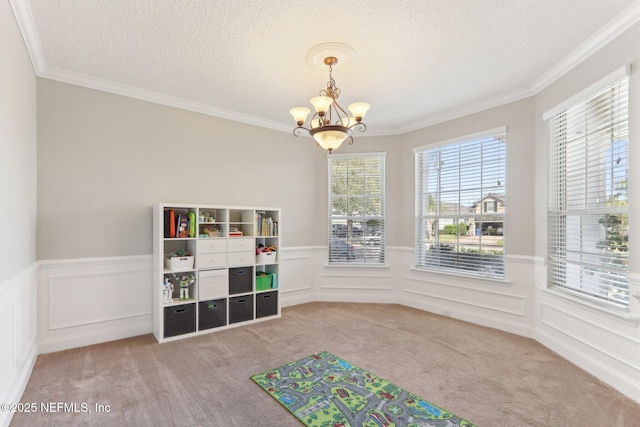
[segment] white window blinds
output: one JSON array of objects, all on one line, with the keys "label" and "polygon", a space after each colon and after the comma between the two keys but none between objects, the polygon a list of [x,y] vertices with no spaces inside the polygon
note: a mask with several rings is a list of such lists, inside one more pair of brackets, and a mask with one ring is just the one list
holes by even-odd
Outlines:
[{"label": "white window blinds", "polygon": [[329,195],[328,229],[329,239],[329,263],[384,264],[385,250],[384,218],[385,208],[385,153],[366,153],[354,155],[339,155],[333,154],[328,157]]},{"label": "white window blinds", "polygon": [[627,280],[628,204],[627,181],[628,157],[628,77],[624,76],[569,107],[554,112],[548,119],[550,146],[548,229],[548,285],[594,301],[602,302],[609,306],[625,309],[628,305],[628,284]]},{"label": "white window blinds", "polygon": [[442,143],[434,147],[427,146],[415,148],[416,192],[416,266],[495,277],[504,277],[503,249],[505,236],[504,219],[506,211],[505,192],[505,128],[500,128]]}]

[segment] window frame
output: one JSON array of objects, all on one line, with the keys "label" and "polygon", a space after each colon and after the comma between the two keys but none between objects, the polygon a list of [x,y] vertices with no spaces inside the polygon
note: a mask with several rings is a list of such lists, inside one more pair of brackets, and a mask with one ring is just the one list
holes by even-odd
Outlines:
[{"label": "window frame", "polygon": [[[385,219],[386,213],[386,152],[371,152],[369,153],[344,153],[327,155],[328,185],[328,218],[327,222],[328,242],[328,266],[352,266],[377,267],[386,265]],[[375,158],[381,163],[379,173],[370,177],[379,180],[380,194],[364,192],[360,193],[347,193],[346,198],[380,199],[379,215],[364,213],[337,215],[332,213],[334,199],[346,195],[335,195],[333,189],[334,178],[332,171],[332,162],[337,161],[361,160]],[[335,226],[343,226],[345,233],[336,233]],[[367,174],[363,184],[365,189]],[[358,228],[353,226],[360,224]]]},{"label": "window frame", "polygon": [[[480,277],[503,281],[505,280],[506,234],[505,227],[507,212],[505,203],[506,195],[507,127],[499,127],[414,148],[415,165],[415,266],[416,270],[435,271],[442,273],[460,274],[474,277]],[[478,187],[480,196],[473,209],[469,205],[466,213],[461,213],[462,203],[458,202],[458,215],[434,215],[421,212],[427,203],[428,183],[428,166],[420,156],[428,156],[431,151],[461,147],[465,144],[490,142],[497,137],[504,145],[502,159],[501,177],[496,186],[501,187],[502,193],[483,192],[483,184]],[[459,224],[459,219],[474,220],[480,218],[480,234],[482,235],[482,219],[492,217],[501,219],[501,226],[497,232],[502,234],[502,254],[483,253],[482,236],[478,237],[477,254],[473,248],[465,248],[460,239],[460,235],[456,235],[455,247],[451,254],[444,254],[442,240],[439,235],[440,229],[440,220],[451,220],[452,217],[457,217],[453,224]],[[435,238],[431,249],[438,249],[435,256],[445,260],[440,264],[436,262],[430,263],[426,260],[431,257],[426,240],[426,230],[430,228],[424,221],[432,221],[437,225],[434,231]],[[502,212],[484,212],[485,197],[498,195],[502,200]],[[466,190],[460,175],[457,182],[459,199]],[[478,169],[482,171],[491,166],[481,158],[477,162]],[[443,186],[437,183],[439,191],[434,194],[443,193]],[[472,265],[465,262],[471,260],[479,260]],[[458,158],[457,168],[461,168],[460,164],[461,160]]]},{"label": "window frame", "polygon": [[[591,199],[595,194],[593,182],[606,189],[608,179],[613,188],[614,165],[607,166],[608,151],[624,141],[624,164],[626,168],[622,182],[629,182],[629,123],[630,67],[627,65],[616,70],[543,114],[548,133],[549,165],[546,215],[547,219],[546,237],[547,241],[547,289],[558,291],[576,300],[593,303],[602,308],[627,312],[629,308],[628,227],[626,231],[625,251],[621,256],[610,250],[609,245],[591,241],[598,233],[605,236],[604,241],[609,243],[608,221],[603,230],[597,224],[589,228],[589,216],[592,223],[598,218],[620,215],[630,223],[628,199],[631,193],[624,189],[624,205],[607,203],[591,206]],[[602,175],[592,173],[587,162],[583,162],[581,169],[577,170],[575,156],[582,152],[587,153],[600,145],[610,147],[598,156],[606,159],[596,166],[605,168]],[[593,114],[593,104],[600,97],[607,98],[607,91],[613,91],[617,85],[622,85],[623,94],[609,94],[612,114],[626,114],[626,120],[608,119],[602,127],[603,113]],[[583,207],[578,209],[570,199],[570,195],[577,192],[567,176],[569,170],[573,176],[580,176],[580,171],[585,175]],[[597,122],[599,131],[609,130],[610,139],[593,137],[589,129]],[[582,137],[567,137],[567,130],[585,133]],[[584,109],[584,116],[571,117],[575,109]],[[608,296],[604,297],[603,283],[612,288]],[[554,160],[553,153],[563,154]],[[579,231],[575,231],[574,223],[579,225]],[[618,265],[625,265],[625,270],[619,269]]]}]

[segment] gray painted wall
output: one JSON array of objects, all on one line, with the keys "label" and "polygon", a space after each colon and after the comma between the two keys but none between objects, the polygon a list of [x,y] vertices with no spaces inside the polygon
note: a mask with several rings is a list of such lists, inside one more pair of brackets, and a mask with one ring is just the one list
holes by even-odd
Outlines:
[{"label": "gray painted wall", "polygon": [[[326,245],[327,155],[309,139],[115,95],[43,79],[38,79],[38,259],[71,258],[151,254],[151,205],[161,201],[196,203],[279,206],[284,210],[283,246]],[[542,112],[621,65],[636,61],[639,55],[640,26],[637,25],[536,96],[398,136],[372,137],[356,135],[354,145],[341,148],[341,152],[364,152],[381,151],[387,153],[387,245],[410,247],[414,246],[414,161],[413,148],[501,126],[507,126],[507,185],[506,250],[509,255],[543,256],[545,251],[546,132],[540,116]],[[638,105],[637,97],[632,97],[632,104]]]},{"label": "gray painted wall", "polygon": [[309,139],[220,119],[205,115],[44,79],[38,79],[38,259],[59,259],[152,254],[152,206],[160,202],[170,202],[281,207],[283,211],[283,246],[299,246],[319,243],[312,237],[320,217],[326,216],[326,204],[317,200],[315,192],[317,176],[314,159],[325,155]]},{"label": "gray painted wall", "polygon": [[36,77],[27,51],[8,2],[0,2],[0,73],[0,195],[2,204],[0,208],[0,224],[2,224],[2,243],[0,247],[0,275],[5,279],[10,278],[31,265],[36,259],[36,154],[37,150]]},{"label": "gray painted wall", "polygon": [[[291,135],[49,80],[38,79],[39,144],[38,157],[38,259],[52,259],[151,254],[151,206],[161,201],[172,202],[272,206],[283,207],[283,246],[326,245],[327,155],[308,138],[296,138]],[[414,243],[414,162],[413,147],[507,125],[508,186],[507,247],[511,254],[533,255],[533,209],[531,197],[533,190],[533,102],[531,98],[400,136],[366,137],[356,135],[354,145],[341,148],[341,152],[387,152],[387,245],[412,247]]]}]

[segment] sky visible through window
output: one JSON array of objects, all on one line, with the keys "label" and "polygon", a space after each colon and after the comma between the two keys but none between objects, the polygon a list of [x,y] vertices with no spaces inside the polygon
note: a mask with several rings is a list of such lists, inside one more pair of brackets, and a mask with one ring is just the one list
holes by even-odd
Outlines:
[{"label": "sky visible through window", "polygon": [[440,193],[440,201],[450,204],[458,204],[466,208],[471,207],[489,193],[504,193],[504,168],[500,168],[499,164],[504,161],[504,138],[496,137],[478,139],[442,147],[437,150],[429,150],[428,192],[431,194]]}]

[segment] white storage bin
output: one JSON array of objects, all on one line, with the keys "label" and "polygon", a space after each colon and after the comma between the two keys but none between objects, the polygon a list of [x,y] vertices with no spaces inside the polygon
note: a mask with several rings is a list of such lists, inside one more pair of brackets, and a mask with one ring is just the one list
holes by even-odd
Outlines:
[{"label": "white storage bin", "polygon": [[199,300],[206,300],[228,296],[228,269],[222,269],[220,270],[208,270],[200,271],[198,276],[199,294]]},{"label": "white storage bin", "polygon": [[203,253],[221,253],[227,251],[227,243],[226,239],[208,239],[204,240],[198,240],[197,245],[198,254]]},{"label": "white storage bin", "polygon": [[227,266],[227,253],[205,253],[198,255],[198,268],[223,268]]},{"label": "white storage bin", "polygon": [[228,252],[238,252],[255,250],[255,240],[252,238],[242,238],[236,237],[234,238],[229,238],[227,245]]},{"label": "white storage bin", "polygon": [[183,257],[179,257],[165,258],[165,269],[176,271],[180,271],[189,270],[193,269],[194,265],[194,256],[187,256]]},{"label": "white storage bin", "polygon": [[273,264],[276,263],[277,252],[273,251],[269,252],[261,252],[256,255],[256,264],[261,265],[269,264]]},{"label": "white storage bin", "polygon": [[231,267],[250,266],[254,264],[255,258],[255,249],[250,251],[240,252],[231,252],[227,254],[228,266]]}]

